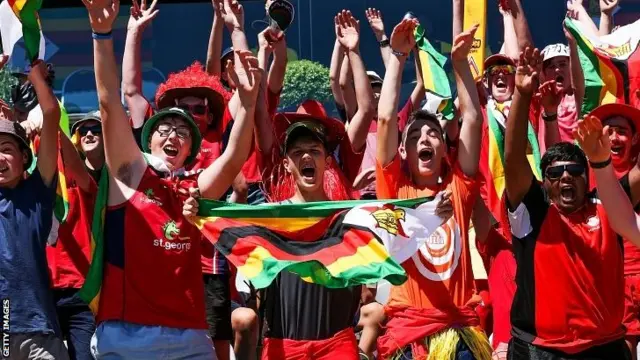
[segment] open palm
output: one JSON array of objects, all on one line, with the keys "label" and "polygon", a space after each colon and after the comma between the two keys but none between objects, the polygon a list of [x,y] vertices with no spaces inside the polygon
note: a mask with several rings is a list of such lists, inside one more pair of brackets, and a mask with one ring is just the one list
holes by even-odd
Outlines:
[{"label": "open palm", "polygon": [[352,51],[358,48],[359,42],[359,25],[356,19],[352,15],[349,11],[342,11],[338,16],[339,26],[338,39],[341,45],[347,49]]},{"label": "open palm", "polygon": [[466,60],[468,56],[473,45],[474,40],[474,36],[479,26],[480,25],[475,24],[471,29],[461,33],[455,37],[452,48],[451,53],[452,59],[457,60]]},{"label": "open palm", "polygon": [[117,17],[120,4],[120,0],[82,0],[89,13],[90,24],[92,29],[95,33],[108,33],[112,31],[113,25]]},{"label": "open palm", "polygon": [[229,61],[227,64],[227,72],[236,85],[241,99],[246,100],[251,99],[255,100],[260,84],[262,77],[262,71],[259,67],[258,59],[252,55],[251,51],[244,50],[242,51],[236,51],[236,60],[233,65]]},{"label": "open palm", "polygon": [[384,25],[381,14],[380,10],[378,10],[374,8],[368,8],[365,12],[368,21],[371,28],[374,32],[375,33],[384,33]]},{"label": "open palm", "polygon": [[417,19],[404,19],[395,27],[392,33],[390,40],[391,46],[393,50],[398,51],[404,53],[409,53],[415,45],[414,31],[417,24]]},{"label": "open palm", "polygon": [[539,76],[542,64],[542,57],[539,50],[537,49],[526,48],[520,55],[518,66],[516,70],[515,85],[519,92],[523,94],[531,94],[538,88],[539,80]]},{"label": "open palm", "polygon": [[141,4],[138,6],[138,0],[132,0],[131,15],[128,24],[128,29],[133,29],[144,30],[149,23],[157,16],[159,10],[156,10],[157,0],[153,1],[150,7],[147,8],[146,0],[141,0]]},{"label": "open palm", "polygon": [[611,145],[608,132],[608,126],[604,127],[599,119],[593,116],[587,116],[585,119],[578,122],[578,127],[573,132],[576,140],[591,162],[605,162],[611,155]]}]

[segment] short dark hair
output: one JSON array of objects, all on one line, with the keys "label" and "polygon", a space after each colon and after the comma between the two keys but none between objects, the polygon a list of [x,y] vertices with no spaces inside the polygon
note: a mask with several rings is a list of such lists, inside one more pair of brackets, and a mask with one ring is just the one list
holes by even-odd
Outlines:
[{"label": "short dark hair", "polygon": [[561,142],[549,147],[541,160],[541,164],[540,165],[543,177],[546,172],[547,167],[556,161],[572,161],[584,166],[585,170],[588,169],[588,163],[584,152],[578,145],[567,142]]},{"label": "short dark hair", "polygon": [[402,132],[401,143],[404,144],[406,140],[409,130],[412,124],[416,121],[424,121],[429,123],[438,130],[442,138],[444,139],[444,131],[437,117],[431,113],[425,110],[417,110],[412,113],[409,118],[407,124]]}]

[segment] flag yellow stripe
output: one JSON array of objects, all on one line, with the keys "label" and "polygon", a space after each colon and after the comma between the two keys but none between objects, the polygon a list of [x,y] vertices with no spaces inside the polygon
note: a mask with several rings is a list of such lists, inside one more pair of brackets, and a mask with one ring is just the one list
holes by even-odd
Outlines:
[{"label": "flag yellow stripe", "polygon": [[495,137],[490,131],[489,140],[489,167],[497,196],[501,197],[505,187],[505,181],[504,170],[502,162],[501,156],[497,142]]},{"label": "flag yellow stripe", "polygon": [[357,248],[356,252],[352,255],[339,258],[333,263],[328,265],[327,269],[331,274],[335,276],[343,272],[351,269],[355,267],[364,266],[377,263],[382,263],[388,259],[388,254],[383,245],[373,238],[366,246],[362,246]]},{"label": "flag yellow stripe", "polygon": [[263,263],[264,259],[273,258],[272,254],[266,249],[262,247],[256,247],[249,255],[244,264],[237,269],[245,276],[249,279],[255,278],[257,276],[262,272],[264,267]]},{"label": "flag yellow stripe", "polygon": [[[245,225],[262,226],[267,227],[271,230],[278,231],[287,231],[294,232],[308,228],[314,225],[324,219],[319,217],[312,217],[308,218],[243,218],[233,219],[227,218],[227,220],[233,220],[241,222]],[[194,221],[195,226],[200,230],[204,227],[206,223],[216,221],[220,217],[197,217]]]},{"label": "flag yellow stripe", "polygon": [[617,90],[617,86],[616,77],[613,71],[604,63],[600,61],[599,64],[600,72],[600,76],[602,80],[603,84],[601,91],[600,104],[606,104],[615,103],[617,100],[616,94]]},{"label": "flag yellow stripe", "polygon": [[24,7],[25,3],[26,5],[27,0],[16,0],[13,5],[12,8],[14,12],[14,13],[19,14]]},{"label": "flag yellow stripe", "polygon": [[434,90],[435,86],[434,79],[432,75],[431,63],[427,52],[423,51],[419,51],[419,55],[422,73],[423,75],[424,86],[426,90]]}]

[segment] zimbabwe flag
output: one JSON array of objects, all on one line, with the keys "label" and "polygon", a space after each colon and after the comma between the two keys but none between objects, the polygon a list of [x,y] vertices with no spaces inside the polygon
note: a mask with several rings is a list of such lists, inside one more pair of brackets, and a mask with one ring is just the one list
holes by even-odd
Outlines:
[{"label": "zimbabwe flag", "polygon": [[5,46],[3,50],[5,54],[11,56],[14,45],[22,38],[24,41],[24,45],[29,62],[44,58],[45,43],[41,28],[40,19],[38,13],[42,5],[42,0],[6,0],[0,4],[0,34],[2,34],[2,39],[1,43]]},{"label": "zimbabwe flag", "polygon": [[409,200],[377,202],[358,201],[324,202],[259,206],[235,205],[206,200],[200,201],[199,216],[192,221],[229,261],[258,288],[266,288],[283,269],[298,274],[303,280],[332,288],[339,288],[374,283],[384,278],[396,286],[406,281],[406,274],[399,264],[412,256],[443,221],[435,215],[436,202],[423,198]]},{"label": "zimbabwe flag", "polygon": [[624,103],[636,106],[640,105],[638,98],[635,94],[640,88],[640,55],[638,51],[638,43],[640,39],[640,20],[620,28],[611,34],[600,37],[590,33],[585,26],[578,21],[570,19],[565,19],[565,25],[577,42],[579,56],[585,79],[585,95],[581,111],[581,115],[587,114],[599,105],[613,103]]},{"label": "zimbabwe flag", "polygon": [[427,38],[425,29],[419,24],[414,31],[420,61],[420,65],[425,89],[427,93],[426,97],[431,111],[436,111],[443,114],[446,120],[452,120],[454,113],[452,95],[448,77],[444,67],[447,61],[447,57],[439,53],[432,45]]}]

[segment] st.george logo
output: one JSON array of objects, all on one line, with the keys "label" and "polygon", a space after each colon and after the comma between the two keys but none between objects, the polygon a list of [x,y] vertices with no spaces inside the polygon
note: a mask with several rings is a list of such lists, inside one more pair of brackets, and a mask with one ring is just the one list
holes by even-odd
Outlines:
[{"label": "st.george logo", "polygon": [[168,221],[162,228],[165,239],[172,241],[176,239],[179,235],[180,231],[175,221]]}]

